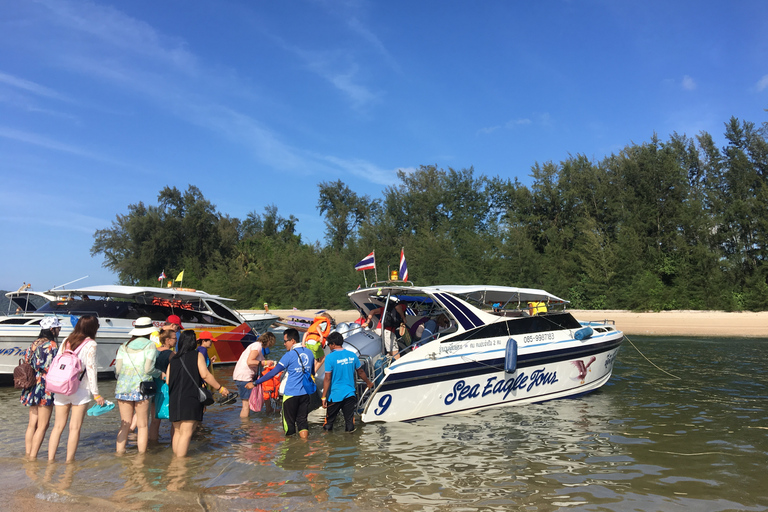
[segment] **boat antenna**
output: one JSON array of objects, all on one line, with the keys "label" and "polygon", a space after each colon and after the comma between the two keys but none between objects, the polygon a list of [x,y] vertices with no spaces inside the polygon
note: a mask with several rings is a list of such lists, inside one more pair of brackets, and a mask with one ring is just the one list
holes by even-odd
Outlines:
[{"label": "boat antenna", "polygon": [[55,286],[50,290],[55,290],[58,288],[63,288],[63,287],[81,280],[85,279],[89,277],[89,275],[87,275],[82,277],[64,284],[56,286]]}]

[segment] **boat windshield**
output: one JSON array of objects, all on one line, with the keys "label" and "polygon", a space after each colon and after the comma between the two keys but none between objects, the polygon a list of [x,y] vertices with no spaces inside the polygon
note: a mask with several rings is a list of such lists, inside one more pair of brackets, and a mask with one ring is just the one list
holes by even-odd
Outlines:
[{"label": "boat windshield", "polygon": [[103,300],[79,298],[80,299],[51,301],[38,309],[36,313],[51,314],[85,315],[89,313],[98,317],[129,319],[137,319],[141,317],[149,317],[157,320],[164,319],[173,314],[178,315],[183,324],[239,325],[241,322],[227,309],[212,301],[217,307],[211,311],[206,305],[206,301],[171,301],[160,299],[145,303],[116,299]]}]

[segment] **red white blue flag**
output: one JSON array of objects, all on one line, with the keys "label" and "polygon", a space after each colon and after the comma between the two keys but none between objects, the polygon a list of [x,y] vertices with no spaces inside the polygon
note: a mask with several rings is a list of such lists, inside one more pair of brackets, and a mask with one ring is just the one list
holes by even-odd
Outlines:
[{"label": "red white blue flag", "polygon": [[360,271],[360,270],[375,269],[375,252],[376,251],[372,252],[355,265],[355,270]]},{"label": "red white blue flag", "polygon": [[158,282],[159,280],[160,282],[167,278],[164,272],[164,270],[158,278]]},{"label": "red white blue flag", "polygon": [[404,248],[401,248],[401,252],[399,268],[399,279],[402,281],[408,281],[409,276],[408,271],[406,260],[404,254]]}]

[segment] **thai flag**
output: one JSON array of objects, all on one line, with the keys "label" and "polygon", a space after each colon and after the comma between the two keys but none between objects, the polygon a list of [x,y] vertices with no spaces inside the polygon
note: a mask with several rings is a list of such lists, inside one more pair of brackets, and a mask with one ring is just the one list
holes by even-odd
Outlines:
[{"label": "thai flag", "polygon": [[376,251],[372,252],[355,265],[355,270],[359,271],[369,269],[375,269],[375,252]]},{"label": "thai flag", "polygon": [[401,253],[399,269],[399,276],[400,280],[404,281],[408,281],[408,270],[406,260],[404,254],[404,249],[401,249]]},{"label": "thai flag", "polygon": [[167,278],[163,271],[159,277],[158,276],[158,281],[162,281]]}]

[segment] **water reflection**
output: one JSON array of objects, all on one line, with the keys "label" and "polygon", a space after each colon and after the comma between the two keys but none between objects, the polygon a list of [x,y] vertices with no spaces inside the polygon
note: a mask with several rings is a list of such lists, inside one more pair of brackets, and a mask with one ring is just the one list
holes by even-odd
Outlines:
[{"label": "water reflection", "polygon": [[0,403],[9,415],[0,430],[0,475],[9,493],[31,492],[40,503],[77,503],[82,510],[136,509],[147,510],[203,509],[208,510],[256,509],[369,510],[387,507],[393,510],[474,510],[478,509],[673,510],[767,510],[768,502],[761,492],[768,453],[766,410],[768,369],[759,340],[696,341],[680,339],[644,338],[634,341],[668,371],[683,378],[676,380],[655,369],[629,347],[622,348],[613,379],[602,390],[580,398],[458,416],[431,418],[408,424],[377,424],[360,426],[354,434],[322,432],[320,425],[312,424],[310,440],[284,438],[278,416],[253,415],[248,421],[240,420],[237,407],[210,406],[201,429],[193,437],[189,458],[175,459],[166,440],[140,457],[132,445],[124,458],[113,455],[117,420],[108,414],[85,422],[77,461],[72,464],[23,461],[26,410],[18,404],[16,390],[0,388]]}]

